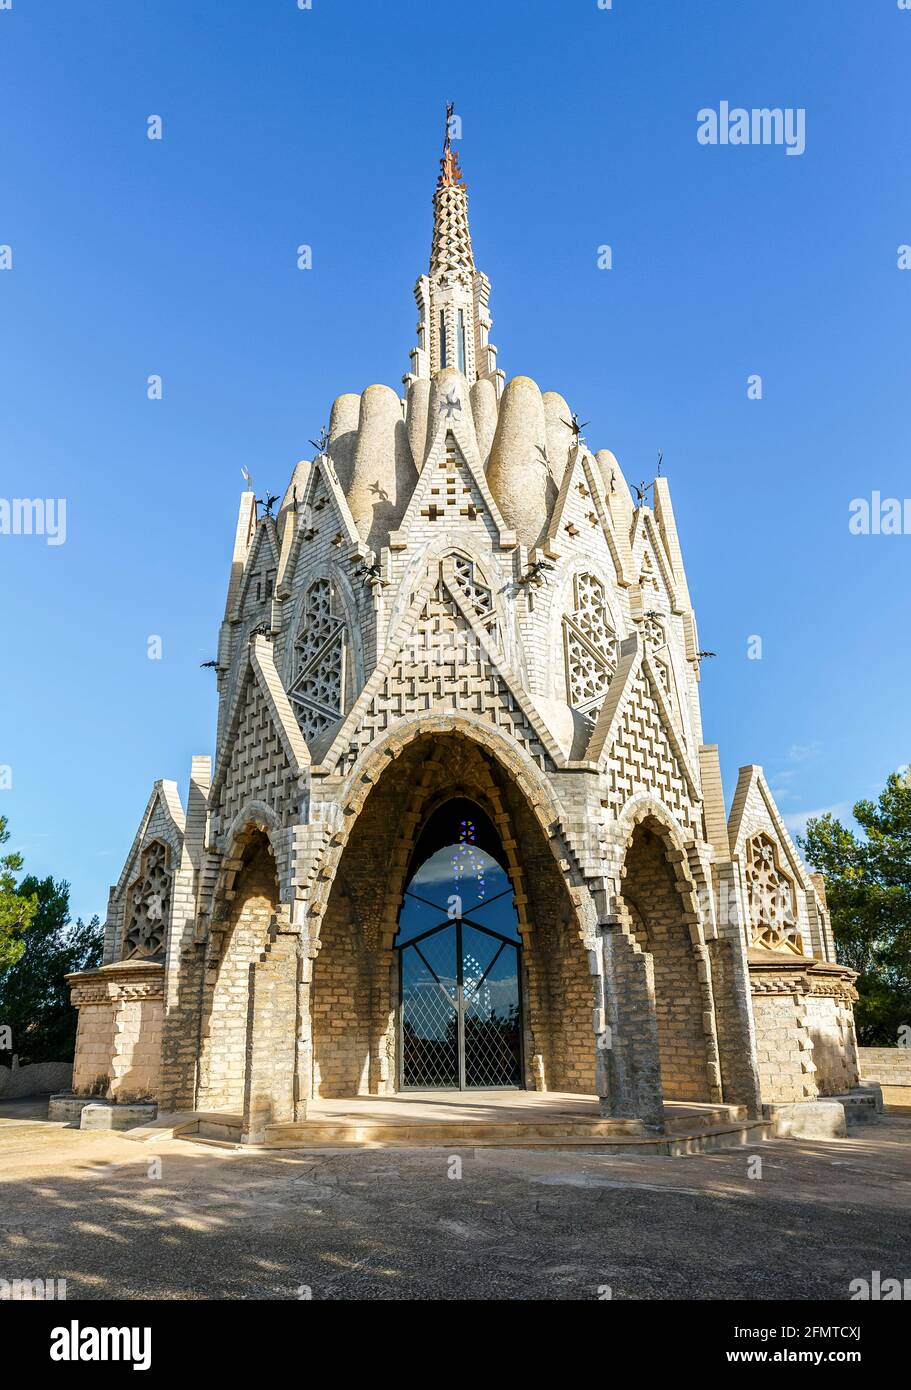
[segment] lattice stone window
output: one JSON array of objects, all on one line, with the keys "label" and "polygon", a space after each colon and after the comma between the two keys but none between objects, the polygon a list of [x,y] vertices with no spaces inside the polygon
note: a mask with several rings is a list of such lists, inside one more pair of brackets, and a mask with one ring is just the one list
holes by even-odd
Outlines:
[{"label": "lattice stone window", "polygon": [[645,641],[650,651],[652,661],[664,691],[669,697],[672,693],[672,681],[667,650],[667,637],[665,627],[657,614],[650,612],[645,614],[644,629]]},{"label": "lattice stone window", "polygon": [[574,582],[574,611],[563,619],[567,695],[568,703],[592,721],[605,696],[616,669],[619,656],[619,642],[610,621],[604,584],[591,573],[576,575]]},{"label": "lattice stone window", "polygon": [[127,914],[122,955],[123,959],[139,956],[153,956],[164,950],[171,893],[171,876],[168,866],[169,851],[167,846],[159,841],[152,841],[141,854],[140,874],[130,886],[127,896]]},{"label": "lattice stone window", "polygon": [[464,596],[483,627],[488,631],[494,643],[498,644],[499,634],[492,590],[479,582],[476,576],[474,562],[462,556],[453,553],[451,559],[455,581],[460,591]]},{"label": "lattice stone window", "polygon": [[793,880],[780,868],[778,844],[764,832],[752,836],[747,844],[746,878],[748,891],[752,945],[775,951],[788,951],[803,955],[803,944],[797,926],[796,901]]},{"label": "lattice stone window", "polygon": [[332,584],[327,578],[312,583],[306,594],[300,629],[295,645],[295,667],[293,680],[288,692],[305,739],[312,740],[340,718],[343,711],[346,645],[344,620],[334,612],[335,603]]}]

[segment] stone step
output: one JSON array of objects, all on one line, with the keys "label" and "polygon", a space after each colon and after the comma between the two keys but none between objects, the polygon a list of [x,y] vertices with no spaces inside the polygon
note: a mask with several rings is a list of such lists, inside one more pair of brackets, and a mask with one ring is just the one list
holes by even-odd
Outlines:
[{"label": "stone step", "polygon": [[268,1150],[292,1148],[309,1151],[337,1152],[351,1150],[444,1148],[455,1151],[479,1148],[537,1150],[549,1149],[618,1156],[684,1156],[756,1144],[768,1137],[768,1124],[760,1119],[738,1123],[695,1128],[691,1133],[673,1133],[651,1136],[642,1134],[594,1136],[590,1135],[534,1136],[512,1134],[507,1137],[451,1136],[449,1142],[425,1137],[415,1138],[370,1139],[352,1136],[351,1129],[346,1139],[320,1140],[293,1138],[276,1139],[269,1136],[261,1147]]},{"label": "stone step", "polygon": [[182,1139],[200,1140],[232,1146],[240,1143],[243,1123],[242,1115],[236,1114],[197,1112],[184,1123],[174,1128],[174,1137]]},{"label": "stone step", "polygon": [[551,1120],[497,1121],[456,1120],[413,1122],[392,1119],[378,1120],[331,1121],[318,1119],[286,1124],[273,1124],[266,1127],[266,1146],[353,1143],[374,1144],[397,1143],[453,1144],[459,1142],[470,1145],[484,1141],[503,1141],[521,1139],[555,1141],[568,1138],[600,1139],[615,1136],[625,1137],[642,1135],[645,1131],[641,1122],[634,1120],[564,1118]]},{"label": "stone step", "polygon": [[665,1115],[665,1131],[670,1134],[689,1133],[710,1127],[725,1126],[733,1123],[747,1120],[748,1114],[746,1106],[720,1103],[690,1113],[678,1114],[670,1113]]}]

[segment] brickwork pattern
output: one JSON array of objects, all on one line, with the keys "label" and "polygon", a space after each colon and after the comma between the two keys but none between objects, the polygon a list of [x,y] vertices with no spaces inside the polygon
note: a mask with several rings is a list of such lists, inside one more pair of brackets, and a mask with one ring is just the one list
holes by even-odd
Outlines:
[{"label": "brickwork pattern", "polygon": [[643,826],[635,834],[627,856],[622,888],[623,900],[633,935],[640,948],[652,956],[654,967],[655,1008],[662,1086],[666,1097],[684,1100],[707,1100],[711,1093],[707,1066],[706,1029],[699,966],[679,893],[660,837]]},{"label": "brickwork pattern", "polygon": [[670,810],[675,819],[685,826],[699,829],[699,817],[694,807],[677,759],[661,721],[659,712],[645,675],[640,672],[625,706],[616,742],[607,759],[608,792],[605,799],[616,815],[636,792],[649,791]]},{"label": "brickwork pattern", "polygon": [[[247,1067],[247,1040],[251,968],[264,950],[276,912],[278,897],[274,862],[264,837],[258,837],[251,843],[246,864],[233,891],[233,908],[229,919],[211,932],[202,1003],[202,1023],[198,1104],[201,1109],[222,1110],[239,1113],[243,1107]],[[287,1021],[288,1032],[294,1036],[293,1014]]]},{"label": "brickwork pattern", "polygon": [[911,1086],[911,1047],[902,1046],[890,1048],[870,1047],[859,1047],[858,1052],[861,1078],[865,1081],[874,1082],[896,1086]]},{"label": "brickwork pattern", "polygon": [[254,799],[262,802],[274,811],[282,823],[288,823],[296,801],[294,779],[281,738],[262,690],[252,677],[247,686],[245,702],[239,721],[236,738],[221,793],[220,817],[223,826],[229,826],[245,804]]}]

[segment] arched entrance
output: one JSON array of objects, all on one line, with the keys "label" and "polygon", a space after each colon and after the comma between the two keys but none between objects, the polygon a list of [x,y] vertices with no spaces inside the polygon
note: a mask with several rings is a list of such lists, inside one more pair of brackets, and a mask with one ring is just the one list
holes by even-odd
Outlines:
[{"label": "arched entrance", "polygon": [[[515,960],[520,1031],[518,1079],[497,1084],[587,1094],[595,1092],[594,983],[568,876],[523,789],[489,749],[464,733],[450,731],[421,733],[404,746],[372,782],[333,871],[305,1008],[311,1023],[310,1095],[316,1098],[395,1093],[402,1086],[402,1016],[400,994],[402,949],[422,933],[448,926],[452,882],[429,891],[414,876],[441,850],[460,845],[460,819],[474,821],[476,860],[486,868],[484,897],[466,892],[470,844],[463,850],[461,944],[445,962],[430,961],[440,981],[448,980],[452,1000],[461,975],[463,1030],[479,1038],[492,1017],[499,1036],[509,1038],[516,999],[508,1000],[506,983]],[[481,1047],[467,1051],[464,1085],[493,1084],[478,1062]],[[443,1084],[459,1086],[462,1072],[456,1052],[456,1081],[451,1060]],[[416,977],[418,957],[404,956],[406,968]],[[497,962],[484,952],[501,944],[506,942]],[[456,814],[459,800],[471,804],[464,817]],[[419,1034],[412,1009],[410,1028]]]},{"label": "arched entrance", "polygon": [[234,882],[229,916],[212,924],[201,1001],[200,1055],[197,1101],[198,1109],[242,1111],[247,1078],[250,972],[252,964],[260,958],[278,907],[279,890],[272,848],[266,834],[252,828],[234,852],[242,864]]},{"label": "arched entrance", "polygon": [[399,1089],[490,1089],[522,1087],[524,1074],[522,1036],[522,944],[512,884],[503,862],[503,849],[495,828],[480,806],[466,798],[452,798],[438,807],[425,824],[412,855],[395,944],[399,983],[397,1068]]},{"label": "arched entrance", "polygon": [[708,1042],[704,1025],[705,1001],[689,926],[684,914],[684,907],[658,821],[648,819],[637,826],[626,855],[622,885],[622,901],[628,927],[640,948],[652,956],[654,976],[654,1002],[662,1091],[666,1100],[706,1101],[713,1095],[708,1070]]}]

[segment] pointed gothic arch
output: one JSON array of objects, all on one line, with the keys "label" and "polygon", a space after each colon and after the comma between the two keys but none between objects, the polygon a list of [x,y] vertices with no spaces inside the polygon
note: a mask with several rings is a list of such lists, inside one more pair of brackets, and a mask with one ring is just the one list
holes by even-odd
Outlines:
[{"label": "pointed gothic arch", "polygon": [[210,922],[200,1005],[200,1047],[196,1105],[200,1110],[243,1111],[247,1081],[248,1043],[248,1001],[251,969],[264,950],[279,909],[280,892],[273,848],[266,830],[252,823],[233,846],[230,896],[225,902],[225,914]]},{"label": "pointed gothic arch", "polygon": [[625,927],[638,949],[651,959],[652,999],[657,1036],[657,1058],[660,1070],[660,1088],[665,1100],[702,1101],[720,1099],[717,1078],[717,1054],[713,1030],[706,1025],[713,1012],[707,961],[698,926],[692,925],[696,917],[691,881],[681,866],[684,858],[664,817],[641,806],[628,838],[621,875],[620,911]]},{"label": "pointed gothic arch", "polygon": [[399,1084],[400,1032],[396,943],[405,888],[414,870],[416,847],[431,818],[457,797],[473,802],[494,829],[501,862],[514,894],[522,956],[522,1056],[520,1084],[529,1089],[595,1092],[595,1041],[592,1019],[596,993],[579,910],[530,803],[528,793],[480,743],[450,729],[435,735],[422,731],[377,775],[359,809],[337,864],[321,925],[311,990],[313,1093],[321,1096],[394,1092]]}]

